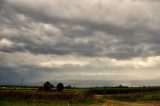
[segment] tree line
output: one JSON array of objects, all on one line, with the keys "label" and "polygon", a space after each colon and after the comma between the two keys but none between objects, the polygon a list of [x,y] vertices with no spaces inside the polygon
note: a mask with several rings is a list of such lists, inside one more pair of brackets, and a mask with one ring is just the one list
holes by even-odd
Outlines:
[{"label": "tree line", "polygon": [[[52,89],[53,88],[55,87],[48,81],[46,81],[43,85],[43,87],[39,87],[38,90],[40,91],[45,90],[43,91],[48,91]],[[65,88],[64,87],[63,83],[58,83],[56,87],[57,91],[61,91]]]}]

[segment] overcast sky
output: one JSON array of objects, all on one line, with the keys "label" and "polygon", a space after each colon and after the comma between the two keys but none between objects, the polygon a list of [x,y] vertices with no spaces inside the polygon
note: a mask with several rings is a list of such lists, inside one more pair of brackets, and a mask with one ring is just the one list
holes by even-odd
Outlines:
[{"label": "overcast sky", "polygon": [[160,0],[0,0],[0,84],[10,84],[19,83],[22,77],[26,83],[34,83],[46,81],[64,81],[71,80],[75,81],[88,80],[123,80],[127,81],[132,80],[160,80],[160,5]]}]

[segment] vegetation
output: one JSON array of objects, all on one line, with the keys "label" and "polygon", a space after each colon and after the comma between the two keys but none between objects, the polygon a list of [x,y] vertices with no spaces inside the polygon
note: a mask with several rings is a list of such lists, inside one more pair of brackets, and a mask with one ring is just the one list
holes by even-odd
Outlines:
[{"label": "vegetation", "polygon": [[65,88],[64,87],[63,83],[58,83],[57,86],[57,91],[61,91]]},{"label": "vegetation", "polygon": [[[17,102],[17,100],[0,100],[0,106],[68,106],[68,101],[61,101],[63,100],[55,101],[50,101],[42,100],[28,101],[22,101],[22,100]],[[74,104],[72,105],[74,106]],[[71,104],[70,106],[72,106]]]},{"label": "vegetation", "polygon": [[6,91],[0,91],[0,99],[5,99],[3,98],[7,99],[22,100],[31,100],[29,101],[36,100],[75,100],[79,101],[88,100],[92,100],[94,99],[94,95],[93,94],[89,94],[88,92],[79,93],[71,92],[54,92],[56,91],[52,92],[44,92],[28,91],[18,91],[8,90]]},{"label": "vegetation", "polygon": [[103,98],[111,100],[127,101],[160,101],[160,87],[118,87],[120,88],[116,87],[108,88],[106,87],[102,87],[104,88],[92,88],[90,91],[94,92],[95,95],[103,95]]},{"label": "vegetation", "polygon": [[[50,106],[53,104],[55,104],[63,106],[68,106],[67,103],[71,104],[69,105],[72,106],[77,106],[81,104],[85,105],[94,104],[100,104],[106,102],[107,100],[111,100],[125,101],[131,102],[130,101],[134,102],[145,101],[160,101],[160,87],[113,87],[99,87],[87,89],[85,88],[72,88],[71,86],[67,87],[61,86],[61,89],[63,88],[63,90],[56,90],[56,88],[49,89],[47,92],[44,90],[40,91],[33,87],[34,88],[20,87],[0,87],[0,104],[4,104],[4,105],[0,105],[1,106],[7,106],[6,104],[14,104],[21,106],[21,105],[28,106],[31,104],[34,104],[38,106]],[[58,85],[57,83],[57,87],[58,89]],[[10,106],[12,106],[13,105],[7,105]],[[18,100],[18,104],[15,103],[17,103]]]},{"label": "vegetation", "polygon": [[90,90],[96,94],[123,94],[136,93],[151,92],[153,92],[160,91],[160,87],[101,87],[99,88],[100,87],[94,88],[93,88]]},{"label": "vegetation", "polygon": [[51,89],[52,87],[53,89],[53,85],[48,81],[44,83],[44,90],[47,91]]},{"label": "vegetation", "polygon": [[29,106],[33,105],[38,106],[53,106],[54,103],[54,106],[68,106],[68,103],[70,104],[69,106],[80,106],[93,103],[95,99],[95,95],[92,94],[87,91],[89,90],[75,89],[64,89],[64,90],[60,92],[55,89],[52,89],[46,92],[47,91],[40,91],[40,93],[37,89],[15,88],[1,88],[0,91],[0,106],[12,106],[13,103],[13,106]]}]

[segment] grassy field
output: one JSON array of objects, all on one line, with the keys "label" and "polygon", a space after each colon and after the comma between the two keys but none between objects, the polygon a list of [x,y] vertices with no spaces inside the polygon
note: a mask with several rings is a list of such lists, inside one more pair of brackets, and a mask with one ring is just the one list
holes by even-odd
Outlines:
[{"label": "grassy field", "polygon": [[[149,87],[129,88],[103,88],[77,89],[63,89],[65,90],[61,92],[54,90],[53,90],[46,92],[44,91],[40,92],[35,88],[14,88],[8,87],[10,88],[0,88],[0,106],[112,106],[110,105],[117,106],[160,106],[160,88],[158,87]],[[155,104],[153,105],[150,104]]]},{"label": "grassy field", "polygon": [[23,101],[9,100],[0,100],[0,106],[67,106],[68,104],[68,102],[66,101],[51,101],[53,102],[49,101],[41,101],[43,100],[39,101],[31,101],[33,102],[29,101]]},{"label": "grassy field", "polygon": [[83,102],[77,102],[75,101],[73,102],[65,100],[53,100],[55,101],[42,100],[28,101],[21,101],[17,100],[19,101],[15,100],[0,100],[0,106],[89,106],[93,104],[95,104],[90,101],[86,102],[87,101]]},{"label": "grassy field", "polygon": [[74,103],[70,103],[67,101],[31,101],[33,102],[25,101],[21,101],[5,100],[0,100],[0,106],[160,106],[160,102],[156,101],[142,101],[136,102],[124,101],[112,100],[108,100],[106,99],[105,101],[101,102],[96,102],[80,103],[81,102]]},{"label": "grassy field", "polygon": [[62,91],[57,91],[54,89],[53,89],[49,91],[43,91],[39,92],[37,89],[29,88],[13,88],[9,87],[11,88],[1,88],[0,91],[0,106],[81,106],[86,105],[93,104],[93,103],[95,99],[95,95],[91,93],[89,93],[87,89],[65,89]]}]

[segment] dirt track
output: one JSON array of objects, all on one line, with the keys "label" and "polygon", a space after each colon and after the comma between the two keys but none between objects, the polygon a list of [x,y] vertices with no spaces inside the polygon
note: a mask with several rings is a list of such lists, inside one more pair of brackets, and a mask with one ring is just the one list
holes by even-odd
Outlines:
[{"label": "dirt track", "polygon": [[160,106],[160,102],[145,102],[147,103],[143,102],[132,102],[134,103],[130,102],[125,102],[117,101],[110,100],[106,101],[106,102],[102,104],[90,105],[93,106]]}]

